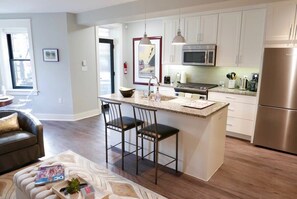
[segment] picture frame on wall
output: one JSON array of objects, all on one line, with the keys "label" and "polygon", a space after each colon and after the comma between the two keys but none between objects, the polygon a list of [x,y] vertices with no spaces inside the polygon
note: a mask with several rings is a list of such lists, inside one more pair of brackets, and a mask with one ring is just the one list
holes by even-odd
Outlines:
[{"label": "picture frame on wall", "polygon": [[141,38],[133,38],[133,83],[136,84],[147,85],[151,76],[156,76],[161,83],[162,73],[162,39],[161,35],[156,37],[149,37],[150,40],[152,44],[150,45],[139,45]]},{"label": "picture frame on wall", "polygon": [[48,62],[58,62],[59,60],[59,56],[58,49],[54,48],[44,48],[43,51],[43,61]]}]

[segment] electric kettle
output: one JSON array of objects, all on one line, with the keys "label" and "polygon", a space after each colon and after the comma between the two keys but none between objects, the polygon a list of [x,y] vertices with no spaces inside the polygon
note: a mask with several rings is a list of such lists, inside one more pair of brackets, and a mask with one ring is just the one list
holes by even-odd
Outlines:
[{"label": "electric kettle", "polygon": [[248,81],[247,76],[242,77],[244,78],[240,78],[240,84],[239,89],[242,90],[246,90],[247,89],[247,85]]}]

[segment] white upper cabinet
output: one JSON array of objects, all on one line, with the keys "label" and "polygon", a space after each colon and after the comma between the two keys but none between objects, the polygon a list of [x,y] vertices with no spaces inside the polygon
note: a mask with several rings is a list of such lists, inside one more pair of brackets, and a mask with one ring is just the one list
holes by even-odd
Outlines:
[{"label": "white upper cabinet", "polygon": [[267,8],[267,12],[266,33],[266,41],[271,42],[273,42],[272,43],[276,41],[284,43],[289,43],[292,41],[297,39],[296,37],[297,31],[296,10],[296,1],[292,1],[286,2],[288,1],[284,2],[281,2],[269,4]]},{"label": "white upper cabinet", "polygon": [[262,61],[264,32],[265,22],[265,9],[255,9],[251,10],[247,10],[240,12],[223,13],[219,15],[218,42],[217,43],[217,66],[229,66],[252,67],[260,67]]},{"label": "white upper cabinet", "polygon": [[261,65],[262,61],[264,32],[265,22],[265,9],[254,9],[256,10],[251,10],[243,11],[242,16],[241,34],[239,55],[238,56],[238,66],[247,67],[258,67]]},{"label": "white upper cabinet", "polygon": [[185,20],[185,34],[186,42],[189,43],[210,44],[216,44],[217,38],[217,36],[218,14],[209,14],[211,15],[206,15],[191,17],[187,17]]},{"label": "white upper cabinet", "polygon": [[[182,54],[181,49],[182,51],[182,45],[172,45],[172,41],[173,39],[177,34],[177,33],[179,26],[179,19],[169,19],[163,21],[163,29],[164,35],[163,44],[164,42],[163,49],[163,64],[181,64],[182,60],[181,59]],[[181,22],[180,27],[182,35],[184,35],[184,20],[181,19]]]},{"label": "white upper cabinet", "polygon": [[238,59],[239,45],[240,39],[241,21],[241,17],[242,13],[240,12],[230,12],[228,13],[223,13],[219,14],[218,32],[217,51],[217,58],[216,65],[219,66],[233,66],[237,65]]}]

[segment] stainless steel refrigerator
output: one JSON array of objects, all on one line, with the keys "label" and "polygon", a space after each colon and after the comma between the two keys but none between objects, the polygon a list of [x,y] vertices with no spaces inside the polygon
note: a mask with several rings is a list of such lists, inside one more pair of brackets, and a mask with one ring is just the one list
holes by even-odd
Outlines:
[{"label": "stainless steel refrigerator", "polygon": [[297,48],[266,48],[264,52],[264,56],[260,90],[259,102],[256,122],[254,139],[253,144],[292,153],[297,154]]}]

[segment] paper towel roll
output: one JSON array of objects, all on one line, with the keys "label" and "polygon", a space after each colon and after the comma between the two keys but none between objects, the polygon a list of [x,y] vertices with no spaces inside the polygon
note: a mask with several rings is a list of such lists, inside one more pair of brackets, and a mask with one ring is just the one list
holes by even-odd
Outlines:
[{"label": "paper towel roll", "polygon": [[187,76],[186,72],[182,72],[181,75],[180,83],[181,82],[182,83],[186,83],[187,81]]}]

